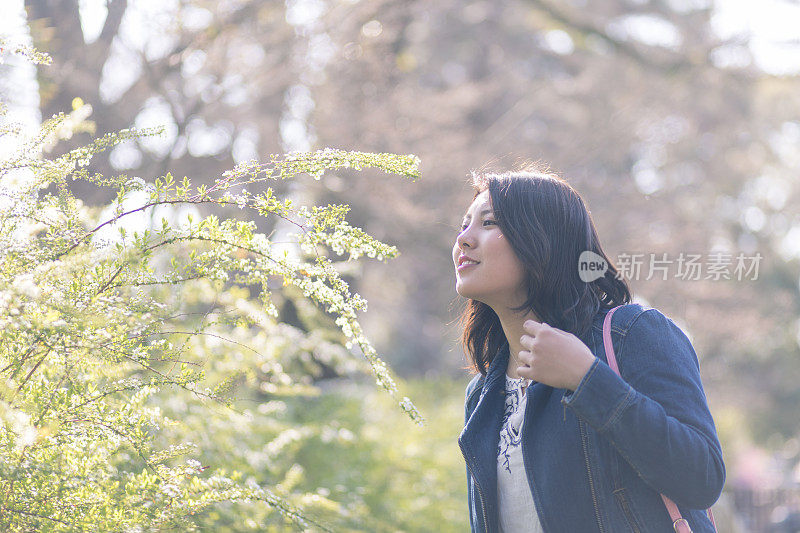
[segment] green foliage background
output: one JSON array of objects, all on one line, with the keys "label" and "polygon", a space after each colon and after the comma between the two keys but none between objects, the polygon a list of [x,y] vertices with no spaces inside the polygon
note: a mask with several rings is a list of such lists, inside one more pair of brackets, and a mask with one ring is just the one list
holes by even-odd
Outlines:
[{"label": "green foliage background", "polygon": [[[347,205],[297,206],[276,196],[269,181],[318,177],[331,168],[373,168],[415,179],[419,162],[416,157],[330,150],[269,157],[267,162],[250,161],[222,174],[211,187],[193,187],[189,177],[177,182],[169,173],[150,183],[136,177],[92,175],[84,169],[96,154],[126,140],[160,132],[127,130],[105,135],[55,157],[48,155],[59,139],[92,129],[87,106],[76,99],[73,112],[48,119],[33,136],[25,136],[17,124],[4,124],[0,135],[18,140],[19,149],[0,163],[0,179],[11,204],[0,217],[0,528],[4,531],[157,531],[162,529],[232,531],[331,530],[335,531],[457,530],[464,529],[463,470],[455,439],[461,425],[462,383],[441,381],[408,385],[439,413],[428,426],[407,396],[399,398],[397,385],[361,329],[357,312],[366,310],[366,302],[350,290],[342,275],[362,256],[386,260],[399,252],[346,222]],[[299,257],[277,248],[253,223],[208,213],[177,219],[167,216],[134,233],[113,224],[133,214],[183,205],[210,207],[232,205],[295,225]],[[85,180],[117,191],[111,218],[103,218],[108,210],[86,207],[70,193],[71,182]],[[16,51],[36,62],[48,62],[45,55],[23,48]],[[106,226],[119,233],[116,239],[99,238]],[[133,209],[127,202],[135,192],[142,201]]]},{"label": "green foliage background", "polygon": [[[226,464],[259,483],[270,483],[280,479],[275,491],[302,494],[294,501],[316,518],[331,524],[334,531],[468,531],[463,460],[455,439],[463,424],[463,382],[438,380],[412,380],[402,384],[423,412],[432,414],[423,427],[412,425],[386,395],[367,383],[350,381],[332,386],[317,396],[286,398],[259,404],[233,419],[223,412],[208,419],[208,413],[195,407],[186,410],[187,430],[196,435],[212,430],[214,434],[203,448],[200,460],[205,465]],[[236,503],[217,507],[197,519],[197,523],[213,531],[279,531],[283,528],[264,529],[263,524],[269,523],[269,509],[256,504]],[[270,451],[280,448],[281,452],[277,460],[267,460]]]}]

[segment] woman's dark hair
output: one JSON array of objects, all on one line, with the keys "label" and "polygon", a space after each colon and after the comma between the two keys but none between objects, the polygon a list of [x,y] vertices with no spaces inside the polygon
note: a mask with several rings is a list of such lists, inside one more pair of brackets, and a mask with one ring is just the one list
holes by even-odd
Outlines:
[{"label": "woman's dark hair", "polygon": [[[529,167],[524,170],[499,173],[472,171],[473,198],[488,189],[496,222],[524,267],[527,281],[527,299],[516,311],[533,311],[540,320],[552,326],[581,337],[591,328],[593,316],[602,308],[608,308],[631,302],[631,293],[625,279],[618,276],[616,268],[603,251],[589,211],[577,191],[559,176]],[[485,375],[492,360],[506,340],[498,316],[490,306],[470,298],[460,320],[463,330],[462,343],[474,370]],[[587,250],[604,258],[608,267],[602,276],[590,282],[583,282],[579,274],[579,256]]]}]

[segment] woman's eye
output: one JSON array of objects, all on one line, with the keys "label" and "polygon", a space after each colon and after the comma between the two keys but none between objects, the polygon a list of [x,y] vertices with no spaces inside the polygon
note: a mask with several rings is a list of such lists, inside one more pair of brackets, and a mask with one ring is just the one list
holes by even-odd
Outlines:
[{"label": "woman's eye", "polygon": [[[457,229],[457,233],[461,233],[461,232],[465,231],[469,224],[468,223],[464,223]],[[497,224],[496,221],[492,220],[487,220],[483,221],[483,226],[485,226],[488,224]]]}]

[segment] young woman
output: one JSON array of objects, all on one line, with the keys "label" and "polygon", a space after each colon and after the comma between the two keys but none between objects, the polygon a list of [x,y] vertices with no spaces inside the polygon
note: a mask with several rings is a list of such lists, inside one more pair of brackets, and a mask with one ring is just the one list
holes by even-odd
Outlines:
[{"label": "young woman", "polygon": [[[628,286],[602,250],[591,216],[578,193],[558,176],[536,172],[473,175],[474,200],[468,208],[453,248],[457,293],[469,300],[462,318],[464,348],[476,373],[466,390],[464,428],[458,439],[467,467],[469,509],[472,532],[616,533],[689,531],[714,532],[714,527],[705,510],[719,498],[726,478],[722,452],[702,386],[696,353],[685,333],[659,310],[632,303]],[[601,334],[606,313],[616,306],[611,322],[611,336],[621,377],[608,366]],[[606,260],[607,270],[588,277],[579,273],[579,257],[587,250]],[[674,525],[660,494],[674,501],[685,522]]]}]

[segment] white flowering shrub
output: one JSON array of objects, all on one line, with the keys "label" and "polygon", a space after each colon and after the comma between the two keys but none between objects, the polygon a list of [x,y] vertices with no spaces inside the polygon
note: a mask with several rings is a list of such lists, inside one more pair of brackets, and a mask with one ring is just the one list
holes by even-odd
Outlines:
[{"label": "white flowering shrub", "polygon": [[[86,170],[93,156],[125,140],[159,132],[131,130],[104,135],[88,145],[49,159],[45,154],[57,141],[86,126],[87,107],[76,101],[74,110],[46,121],[35,136],[26,139],[13,124],[0,127],[0,138],[19,138],[19,148],[0,163],[0,377],[0,531],[186,531],[210,527],[235,505],[263,505],[253,531],[330,528],[314,517],[346,510],[319,492],[296,491],[294,482],[303,466],[281,459],[295,444],[309,438],[349,438],[337,425],[297,424],[295,419],[280,416],[287,408],[282,398],[314,393],[316,378],[351,375],[370,369],[379,385],[414,422],[422,420],[409,398],[400,398],[388,369],[364,335],[356,314],[367,305],[339,275],[348,262],[363,256],[384,260],[399,252],[346,222],[347,206],[295,206],[277,196],[270,183],[309,175],[317,179],[329,168],[372,168],[414,179],[419,174],[417,157],[329,150],[274,156],[235,167],[208,186],[193,187],[188,177],[177,183],[169,173],[150,182],[125,176],[107,177]],[[247,221],[200,214],[200,208],[231,205],[285,221],[296,227],[295,241],[303,253],[291,255]],[[89,208],[70,193],[69,182],[83,179],[116,191],[116,199],[109,209]],[[125,228],[124,222],[144,213],[168,215],[138,232]],[[305,325],[283,323],[279,308],[291,305]],[[260,443],[236,431],[258,419]],[[21,51],[36,62],[47,58],[37,51]],[[258,477],[242,474],[242,467],[263,473]],[[355,357],[356,346],[365,358]]]}]

